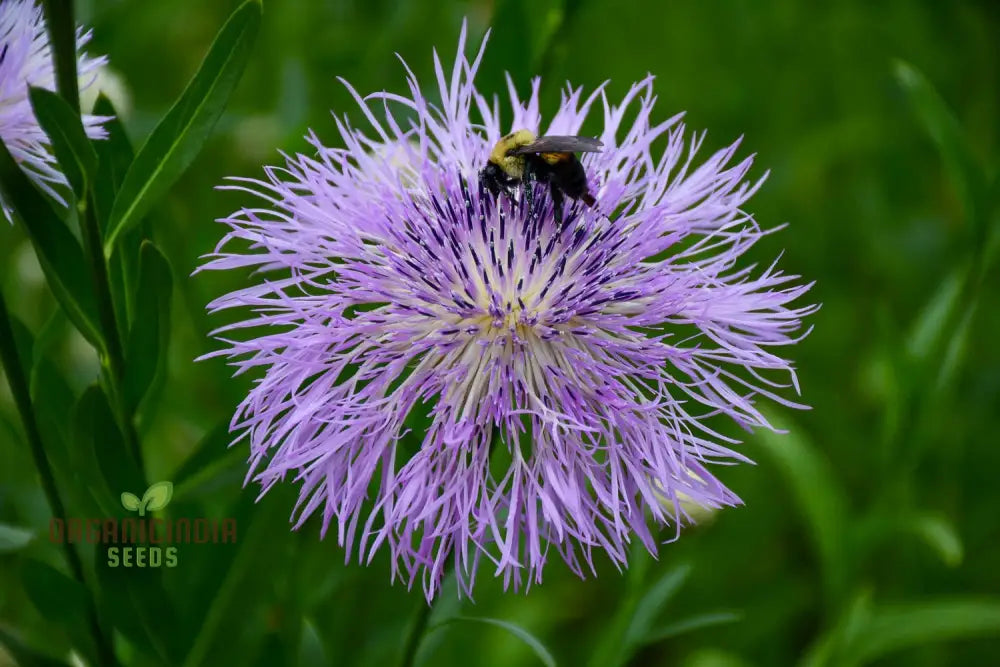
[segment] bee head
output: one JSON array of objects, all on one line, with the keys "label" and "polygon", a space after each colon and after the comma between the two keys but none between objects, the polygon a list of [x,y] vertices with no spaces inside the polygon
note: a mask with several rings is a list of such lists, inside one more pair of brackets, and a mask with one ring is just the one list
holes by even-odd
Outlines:
[{"label": "bee head", "polygon": [[481,186],[491,193],[494,197],[498,196],[501,190],[501,182],[503,175],[501,168],[493,162],[487,162],[486,166],[479,172],[479,178]]}]

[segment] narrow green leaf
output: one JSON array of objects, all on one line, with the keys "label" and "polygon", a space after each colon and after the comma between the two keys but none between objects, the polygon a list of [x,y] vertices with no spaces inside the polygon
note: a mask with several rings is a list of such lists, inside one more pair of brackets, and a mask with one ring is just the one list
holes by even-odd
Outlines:
[{"label": "narrow green leaf", "polygon": [[197,631],[197,635],[183,664],[187,667],[219,664],[228,655],[233,636],[245,628],[241,613],[248,605],[261,603],[261,590],[252,584],[259,581],[260,573],[279,567],[286,552],[287,542],[276,533],[281,525],[287,527],[287,508],[291,498],[291,490],[275,488],[261,503],[255,503],[253,494],[241,493],[236,508],[227,515],[236,518],[239,529],[239,539],[225,552],[228,562],[221,563],[221,575],[201,585],[189,601],[190,620]]},{"label": "narrow green leaf", "polygon": [[33,559],[28,559],[23,564],[21,570],[21,580],[28,598],[44,618],[55,623],[71,625],[86,622],[87,592],[80,583],[46,563]]},{"label": "narrow green leaf", "polygon": [[935,390],[941,391],[950,385],[962,366],[967,352],[969,339],[978,305],[979,298],[973,297],[965,307],[953,330],[943,353],[936,381]]},{"label": "narrow green leaf", "polygon": [[767,415],[772,424],[784,433],[762,430],[758,431],[755,438],[784,477],[794,497],[794,506],[802,513],[804,521],[814,543],[821,566],[825,592],[830,603],[844,590],[850,548],[847,542],[846,524],[848,508],[846,496],[828,462],[813,443],[809,441],[802,429]]},{"label": "narrow green leaf", "polygon": [[[179,632],[180,622],[171,598],[163,583],[163,571],[168,549],[176,549],[175,556],[179,562],[183,557],[178,546],[139,544],[132,545],[97,545],[94,566],[99,586],[100,604],[103,611],[111,620],[115,627],[147,655],[158,657],[161,664],[170,665],[180,664],[186,638]],[[161,567],[136,567],[140,549],[144,550],[147,564],[154,548],[161,549]]]},{"label": "narrow green leaf", "polygon": [[846,661],[843,655],[843,649],[854,641],[858,634],[870,621],[873,612],[872,595],[870,589],[862,589],[854,595],[849,604],[841,611],[834,624],[818,637],[806,651],[798,663],[799,667],[849,667],[854,664]]},{"label": "narrow green leaf", "polygon": [[73,323],[85,338],[100,350],[104,349],[103,340],[98,323],[96,302],[88,267],[80,244],[43,196],[21,170],[5,145],[0,141],[0,185],[5,199],[12,207],[25,226],[51,290]]},{"label": "narrow green leaf", "polygon": [[116,190],[121,185],[128,170],[134,158],[134,150],[117,111],[110,100],[102,93],[97,98],[93,111],[94,115],[109,118],[102,124],[107,133],[107,137],[102,140],[93,142],[98,154],[102,171],[107,168],[111,178],[111,182]]},{"label": "narrow green leaf", "polygon": [[32,412],[44,446],[45,456],[53,473],[56,487],[60,492],[67,507],[73,507],[83,516],[94,515],[97,506],[89,490],[92,479],[84,479],[79,467],[71,458],[71,420],[66,417],[72,414],[76,398],[71,388],[54,363],[49,359],[47,349],[51,343],[52,331],[46,331],[55,321],[57,325],[63,316],[60,311],[44,328],[33,342],[31,334],[17,318],[12,318],[11,323],[15,339],[24,354],[31,350],[31,357],[22,357],[22,364],[26,369],[30,368],[29,393]]},{"label": "narrow green leaf", "polygon": [[87,591],[80,582],[64,574],[47,563],[32,558],[25,561],[21,567],[21,583],[28,598],[45,620],[61,627],[75,648],[93,664],[97,664],[97,651],[90,628],[89,597]]},{"label": "narrow green leaf", "polygon": [[75,443],[72,433],[72,420],[66,417],[71,414],[78,398],[57,366],[49,358],[43,338],[44,331],[34,345],[35,360],[30,379],[30,395],[34,414],[45,448],[46,456],[53,471],[57,487],[64,496],[65,504],[85,516],[92,516],[99,509],[90,490],[94,478],[85,477],[80,467],[76,464],[72,450]]},{"label": "narrow green leaf", "polygon": [[945,564],[951,567],[956,567],[962,563],[964,551],[961,539],[952,523],[943,517],[930,515],[917,515],[908,524],[908,528],[934,550]]},{"label": "narrow green leaf", "polygon": [[432,626],[429,630],[436,629],[457,622],[477,623],[495,626],[503,629],[526,644],[546,667],[555,667],[557,663],[555,659],[543,643],[528,631],[517,625],[503,620],[485,617],[456,616],[445,620]]},{"label": "narrow green leaf", "polygon": [[677,621],[657,630],[650,632],[644,640],[645,644],[659,642],[683,634],[710,627],[736,622],[744,618],[741,613],[729,611],[719,611],[691,616]]},{"label": "narrow green leaf", "polygon": [[49,138],[56,158],[61,169],[71,186],[78,200],[82,199],[88,184],[94,183],[98,164],[98,156],[86,134],[80,117],[60,95],[43,88],[29,87],[29,99],[39,124]]},{"label": "narrow green leaf", "polygon": [[966,281],[968,272],[965,268],[952,272],[940,283],[914,323],[907,341],[907,351],[913,359],[919,363],[925,363],[936,361],[948,332],[948,328],[953,320],[957,309],[961,306],[962,287]]},{"label": "narrow green leaf", "polygon": [[302,620],[300,637],[298,649],[298,664],[303,665],[324,665],[330,663],[325,650],[319,633],[312,620],[307,617]]},{"label": "narrow green leaf", "polygon": [[35,536],[32,530],[0,523],[0,553],[9,553],[23,548],[29,544]]},{"label": "narrow green leaf", "polygon": [[[105,614],[113,620],[115,627],[145,651],[156,654],[164,664],[179,664],[185,638],[178,632],[179,622],[176,612],[162,582],[162,567],[137,567],[139,554],[148,555],[153,547],[161,549],[161,563],[166,563],[168,545],[152,545],[139,542],[132,544],[97,544],[95,550],[95,569],[99,586],[100,604]],[[98,386],[91,386],[82,395],[75,409],[74,422],[77,439],[77,455],[82,459],[81,468],[90,480],[90,486],[101,504],[103,516],[138,518],[123,506],[125,492],[142,492],[145,487],[142,475],[128,451],[105,394]]]},{"label": "narrow green leaf", "polygon": [[656,582],[642,598],[637,606],[625,636],[626,651],[640,644],[649,633],[653,623],[665,605],[680,589],[690,575],[691,565],[685,564],[668,571]]},{"label": "narrow green leaf", "polygon": [[681,664],[682,667],[751,667],[751,663],[745,660],[741,656],[721,649],[709,648],[698,650],[687,656]]},{"label": "narrow green leaf", "polygon": [[[107,139],[93,142],[99,155],[98,178],[94,188],[98,212],[98,220],[102,235],[106,236],[111,210],[117,193],[134,158],[134,150],[116,110],[110,100],[101,93],[95,102],[94,115],[111,118],[103,124],[107,134]],[[148,236],[148,218],[138,227],[126,232],[117,245],[108,266],[110,284],[122,341],[128,338],[128,322],[134,317],[134,298],[138,280],[138,266],[142,239]]]},{"label": "narrow green leaf", "polygon": [[1000,635],[1000,598],[959,598],[917,602],[877,608],[871,617],[857,632],[844,652],[844,664],[867,664],[893,652],[926,644],[965,638],[984,637],[995,637]]},{"label": "narrow green leaf", "polygon": [[170,330],[170,303],[172,287],[172,276],[169,264],[160,251],[150,242],[142,242],[135,314],[131,321],[125,354],[124,394],[131,411],[135,412],[157,377],[162,378],[165,372],[168,342]]},{"label": "narrow green leaf", "polygon": [[261,6],[259,0],[250,0],[239,7],[231,16],[216,38],[202,65],[182,95],[155,129],[139,152],[126,175],[112,209],[105,246],[105,256],[110,257],[119,235],[138,224],[155,203],[191,163],[200,150],[222,112],[246,65],[260,24]]},{"label": "narrow green leaf", "polygon": [[81,471],[88,477],[88,484],[95,494],[106,516],[117,516],[121,514],[120,493],[141,491],[145,486],[141,473],[126,448],[123,436],[116,422],[107,397],[101,389],[95,385],[88,388],[80,398],[75,408],[73,418],[75,439],[74,454]]},{"label": "narrow green leaf", "polygon": [[898,59],[894,64],[894,72],[897,80],[907,95],[919,120],[927,133],[937,146],[949,175],[960,196],[968,221],[977,241],[981,242],[987,225],[987,181],[984,173],[976,161],[959,123],[946,104],[923,74],[910,64]]},{"label": "narrow green leaf", "polygon": [[19,667],[68,667],[67,663],[57,660],[46,655],[28,645],[17,636],[12,630],[0,624],[0,643],[9,653]]},{"label": "narrow green leaf", "polygon": [[[885,517],[872,517],[861,526],[861,534],[869,548],[885,543],[898,544],[900,536],[917,538],[928,546],[941,560],[946,566],[953,567],[960,565],[963,559],[964,551],[961,539],[952,523],[946,517],[924,513],[909,513],[901,516]],[[908,544],[901,548],[910,548]]]}]

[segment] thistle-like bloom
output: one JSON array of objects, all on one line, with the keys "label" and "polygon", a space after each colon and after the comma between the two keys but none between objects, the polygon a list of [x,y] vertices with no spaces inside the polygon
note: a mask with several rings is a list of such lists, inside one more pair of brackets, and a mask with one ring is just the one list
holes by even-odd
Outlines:
[{"label": "thistle-like bloom", "polygon": [[[633,86],[620,104],[610,104],[602,87],[589,95],[570,87],[553,118],[540,118],[537,79],[526,101],[510,86],[513,122],[501,128],[500,104],[483,98],[472,82],[482,55],[464,58],[464,32],[450,77],[435,54],[439,105],[426,98],[411,71],[408,95],[353,93],[369,126],[365,131],[336,120],[344,148],[329,148],[309,134],[317,155],[288,157],[285,167],[267,167],[264,180],[238,179],[234,186],[264,200],[223,220],[231,229],[203,268],[257,268],[258,281],[211,303],[209,309],[252,309],[252,315],[215,333],[239,371],[263,370],[230,424],[250,446],[250,479],[267,489],[286,479],[302,484],[295,526],[316,513],[347,551],[367,562],[382,547],[390,551],[394,573],[434,597],[446,569],[455,568],[461,591],[470,595],[479,562],[487,558],[509,586],[537,582],[553,549],[582,577],[600,551],[622,566],[633,537],[655,553],[659,526],[679,531],[691,502],[711,509],[739,503],[739,499],[710,473],[710,464],[745,460],[709,422],[727,416],[743,427],[768,426],[755,401],[796,383],[794,369],[774,351],[790,342],[811,308],[788,305],[808,289],[773,267],[739,266],[740,257],[766,233],[742,207],[760,184],[747,181],[751,157],[732,165],[737,143],[697,163],[702,136],[686,139],[679,115],[655,124],[652,76]],[[546,189],[537,186],[532,211],[518,192],[493,199],[476,178],[496,140],[512,128],[553,135],[578,135],[595,114],[604,151],[582,158],[596,206],[568,203],[558,225]],[[431,422],[424,433],[409,430],[423,415]]]},{"label": "thistle-like bloom", "polygon": [[[60,191],[67,183],[52,153],[49,139],[37,122],[28,95],[30,86],[55,90],[54,62],[41,7],[32,0],[3,0],[0,4],[0,138],[33,182],[55,199],[65,205],[65,200]],[[96,69],[107,59],[88,57],[79,50],[90,40],[91,32],[77,31],[78,69],[81,88],[89,87],[96,77]],[[106,135],[100,124],[107,119],[85,114],[83,118],[87,134],[93,138],[101,138]],[[10,221],[12,211],[0,197],[0,207]]]}]

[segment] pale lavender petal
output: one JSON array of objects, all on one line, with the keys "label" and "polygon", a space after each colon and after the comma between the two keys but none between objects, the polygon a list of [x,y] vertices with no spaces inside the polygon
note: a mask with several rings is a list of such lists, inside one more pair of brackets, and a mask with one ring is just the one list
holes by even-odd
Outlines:
[{"label": "pale lavender petal", "polygon": [[[538,107],[539,80],[525,101],[510,87],[513,127],[559,134],[578,133],[587,116],[604,116],[603,151],[583,158],[597,206],[567,206],[564,225],[556,224],[551,202],[539,188],[533,212],[515,198],[494,199],[479,189],[477,175],[502,131],[497,108],[472,84],[482,51],[467,61],[464,32],[451,73],[435,56],[438,103],[430,102],[411,73],[408,95],[353,93],[369,126],[363,131],[336,117],[342,148],[329,148],[310,133],[315,154],[287,156],[283,167],[266,167],[264,179],[232,179],[230,187],[257,195],[262,203],[221,220],[231,229],[203,266],[208,270],[256,268],[258,280],[209,304],[210,311],[240,308],[247,318],[214,332],[238,372],[256,370],[257,381],[230,425],[250,447],[250,479],[265,487],[293,480],[302,485],[295,525],[317,513],[347,552],[367,562],[380,548],[390,550],[394,576],[421,585],[429,600],[438,592],[445,570],[455,568],[462,592],[471,594],[477,570],[484,564],[514,589],[539,582],[549,554],[558,555],[583,577],[600,551],[622,567],[634,538],[654,553],[659,545],[653,528],[690,522],[680,500],[715,509],[741,502],[710,473],[710,465],[746,461],[711,425],[711,416],[726,415],[744,428],[769,427],[757,404],[761,395],[795,406],[781,395],[796,384],[794,368],[776,348],[796,342],[802,319],[816,308],[792,305],[809,288],[775,268],[740,267],[740,259],[765,233],[744,207],[761,182],[748,180],[751,158],[736,161],[737,143],[700,159],[701,135],[687,135],[679,115],[656,121],[651,77],[634,85],[620,104],[611,104],[603,91],[565,90],[559,111],[546,123]],[[409,433],[406,417],[419,408],[432,422],[426,433]]]}]

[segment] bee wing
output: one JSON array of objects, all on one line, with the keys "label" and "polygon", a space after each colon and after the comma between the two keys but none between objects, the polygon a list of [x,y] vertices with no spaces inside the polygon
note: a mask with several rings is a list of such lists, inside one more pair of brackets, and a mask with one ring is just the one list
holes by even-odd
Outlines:
[{"label": "bee wing", "polygon": [[578,152],[601,152],[603,148],[602,142],[595,138],[590,137],[553,135],[551,136],[543,136],[530,143],[514,149],[511,153],[517,155],[538,153],[561,152],[573,153]]}]

